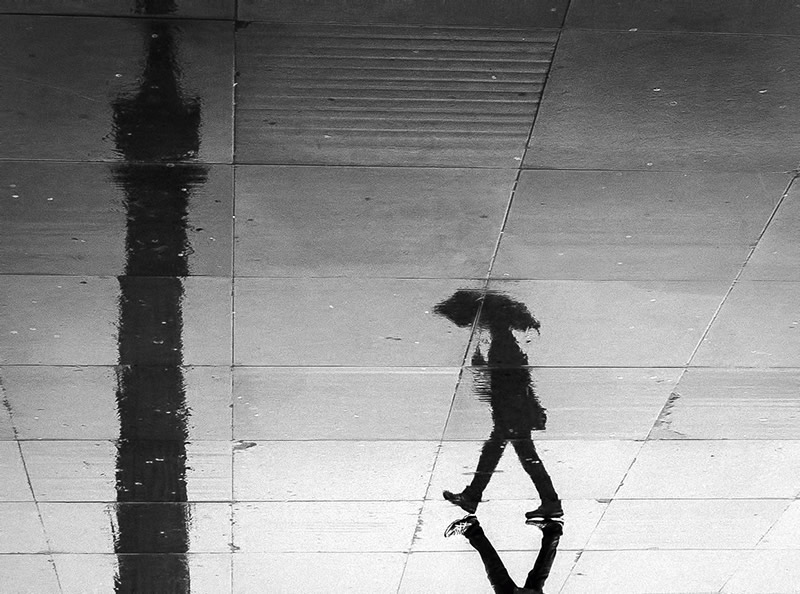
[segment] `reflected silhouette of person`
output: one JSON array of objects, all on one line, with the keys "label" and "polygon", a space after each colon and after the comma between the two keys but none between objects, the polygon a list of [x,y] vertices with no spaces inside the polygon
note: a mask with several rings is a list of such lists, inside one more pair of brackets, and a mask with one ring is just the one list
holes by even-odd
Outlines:
[{"label": "reflected silhouette of person", "polygon": [[563,516],[560,499],[531,439],[531,431],[545,429],[546,413],[534,392],[527,359],[512,331],[539,331],[540,325],[525,305],[501,293],[470,290],[460,290],[436,306],[434,312],[447,318],[459,327],[470,327],[476,319],[478,328],[488,330],[490,342],[485,358],[478,344],[472,359],[472,365],[476,367],[476,391],[479,398],[490,405],[493,427],[491,434],[484,443],[473,479],[460,494],[444,490],[443,497],[471,514],[475,512],[508,443],[512,444],[523,468],[532,480],[541,502],[538,508],[525,514],[527,518],[557,518]]},{"label": "reflected silhouette of person", "polygon": [[528,519],[527,524],[537,526],[542,532],[542,542],[533,566],[527,577],[523,587],[518,587],[510,576],[501,559],[484,532],[476,516],[469,515],[450,524],[445,531],[444,536],[449,537],[460,534],[466,537],[471,545],[480,554],[489,581],[496,594],[543,594],[543,588],[552,567],[563,530],[563,519]]}]

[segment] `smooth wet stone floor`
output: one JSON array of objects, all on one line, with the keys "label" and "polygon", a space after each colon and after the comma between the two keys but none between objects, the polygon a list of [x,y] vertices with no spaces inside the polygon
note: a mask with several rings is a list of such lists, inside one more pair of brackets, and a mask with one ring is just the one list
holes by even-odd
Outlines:
[{"label": "smooth wet stone floor", "polygon": [[[799,10],[793,2],[722,1],[694,3],[511,0],[503,3],[182,0],[9,0],[0,4],[0,397],[0,592],[11,594],[482,593],[492,591],[480,555],[491,541],[517,586],[527,585],[550,594],[791,594],[800,592],[800,244],[800,190],[794,181],[800,157]],[[445,538],[445,527],[468,513],[443,497],[444,490],[459,495],[483,527]],[[525,514],[543,503],[539,526],[525,524]]]}]

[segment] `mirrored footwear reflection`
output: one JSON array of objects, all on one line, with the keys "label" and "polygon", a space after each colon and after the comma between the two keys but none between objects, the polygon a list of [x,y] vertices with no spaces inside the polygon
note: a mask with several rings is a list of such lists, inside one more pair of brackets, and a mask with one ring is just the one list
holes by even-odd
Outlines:
[{"label": "mirrored footwear reflection", "polygon": [[541,544],[532,568],[529,572],[523,586],[519,587],[509,574],[501,558],[484,531],[477,517],[472,514],[451,523],[443,533],[446,538],[462,534],[480,555],[488,580],[496,594],[543,594],[543,589],[555,559],[560,539],[563,533],[563,519],[554,519],[528,520],[526,524],[539,528],[542,533]]},{"label": "mirrored footwear reflection", "polygon": [[[146,55],[139,91],[134,97],[121,97],[113,103],[115,147],[126,162],[113,167],[113,180],[124,190],[127,219],[125,275],[120,277],[117,403],[120,427],[116,461],[116,529],[114,548],[118,561],[115,592],[191,592],[188,559],[191,518],[188,511],[186,449],[188,415],[183,370],[183,278],[187,275],[191,247],[187,233],[187,217],[191,192],[206,180],[206,169],[200,165],[178,163],[198,154],[201,116],[199,100],[183,97],[172,25],[153,21],[142,26]],[[169,11],[171,2],[140,2],[139,10]]]},{"label": "mirrored footwear reflection", "polygon": [[530,518],[558,518],[563,516],[560,499],[530,437],[533,430],[542,431],[546,428],[547,415],[534,390],[527,356],[520,346],[513,332],[539,331],[540,325],[524,304],[498,292],[462,289],[437,305],[433,311],[461,327],[473,327],[488,334],[488,347],[478,343],[472,356],[472,364],[476,369],[475,390],[478,398],[489,405],[493,422],[492,431],[484,443],[472,481],[460,492],[443,491],[444,498],[470,513],[475,512],[508,444],[512,444],[522,467],[531,479],[542,504],[526,516]]}]

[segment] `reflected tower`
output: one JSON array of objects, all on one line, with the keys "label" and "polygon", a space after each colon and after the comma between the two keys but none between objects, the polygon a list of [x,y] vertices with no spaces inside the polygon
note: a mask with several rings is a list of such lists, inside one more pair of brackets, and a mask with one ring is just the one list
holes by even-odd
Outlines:
[{"label": "reflected tower", "polygon": [[[126,262],[124,275],[120,277],[117,402],[120,430],[116,463],[116,520],[115,550],[119,564],[115,592],[190,592],[187,558],[190,522],[186,478],[187,409],[183,369],[183,278],[189,274],[188,257],[192,250],[187,234],[187,218],[192,190],[206,181],[206,168],[190,161],[199,153],[201,112],[199,99],[183,97],[176,51],[179,29],[168,23],[149,21],[142,24],[145,43],[144,67],[137,92],[113,101],[114,141],[123,162],[113,167],[113,180],[123,190],[126,214]],[[175,1],[137,1],[140,13],[173,13]]]}]

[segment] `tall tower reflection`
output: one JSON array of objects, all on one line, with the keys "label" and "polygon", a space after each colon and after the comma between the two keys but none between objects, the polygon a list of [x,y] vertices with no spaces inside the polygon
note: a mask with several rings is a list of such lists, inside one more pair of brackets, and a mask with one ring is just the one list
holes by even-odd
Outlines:
[{"label": "tall tower reflection", "polygon": [[[164,22],[143,22],[146,56],[138,91],[133,96],[117,98],[112,105],[116,148],[124,162],[113,167],[113,178],[124,193],[127,219],[125,245],[126,259],[124,274],[120,278],[117,400],[120,429],[116,462],[117,532],[114,543],[119,567],[115,582],[115,592],[190,592],[188,553],[190,522],[186,478],[186,449],[188,416],[183,371],[183,278],[189,273],[188,260],[191,248],[187,233],[187,217],[192,190],[205,182],[207,171],[203,166],[184,162],[196,156],[200,145],[201,109],[199,99],[183,97],[176,53],[177,28]],[[142,11],[173,12],[175,2],[137,2]]]}]

